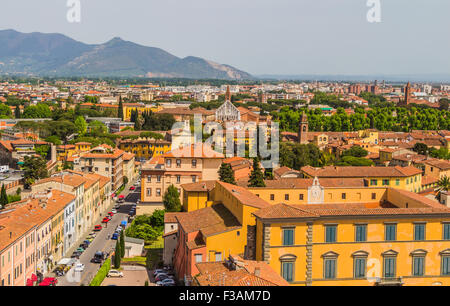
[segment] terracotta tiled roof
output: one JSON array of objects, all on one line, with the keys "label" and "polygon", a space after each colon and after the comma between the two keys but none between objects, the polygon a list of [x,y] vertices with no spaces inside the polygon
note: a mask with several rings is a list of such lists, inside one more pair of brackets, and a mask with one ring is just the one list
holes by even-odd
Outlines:
[{"label": "terracotta tiled roof", "polygon": [[400,208],[391,203],[382,204],[379,206],[373,206],[373,204],[366,204],[362,203],[354,204],[318,204],[300,205],[278,204],[252,213],[257,217],[263,219],[312,219],[322,217],[345,216],[353,216],[357,217],[364,216],[390,216],[394,217],[400,215],[430,215],[430,214],[450,216],[450,209],[443,205],[437,202],[415,193],[409,192],[404,190],[396,189],[396,192],[400,192],[405,198],[417,201],[423,205],[422,207]]},{"label": "terracotta tiled roof", "polygon": [[213,206],[190,212],[177,215],[176,218],[183,230],[187,233],[201,231],[204,236],[211,236],[226,231],[240,228],[241,225],[232,213],[222,204],[214,205]]},{"label": "terracotta tiled roof", "polygon": [[424,164],[427,164],[434,167],[438,168],[442,170],[446,170],[450,169],[450,162],[445,160],[434,159],[431,159],[423,161]]},{"label": "terracotta tiled roof", "polygon": [[[199,271],[199,275],[195,277],[200,286],[285,286],[290,285],[286,281],[265,262],[244,260],[239,258],[240,263],[238,267],[231,269],[229,262],[209,262],[197,263],[196,265]],[[256,270],[259,270],[258,275],[256,274]]]},{"label": "terracotta tiled roof", "polygon": [[191,146],[181,147],[177,149],[170,151],[163,155],[163,157],[172,157],[177,158],[182,157],[205,158],[224,158],[224,154],[214,151],[209,145],[201,143],[196,144],[192,144]]},{"label": "terracotta tiled roof", "polygon": [[177,223],[177,221],[176,216],[181,214],[181,215],[185,213],[170,212],[166,212],[164,215],[164,223]]},{"label": "terracotta tiled roof", "polygon": [[[258,187],[262,189],[269,188],[292,189],[292,188],[299,189],[306,189],[313,185],[313,179],[293,178],[281,178],[274,180],[265,180],[266,187]],[[366,187],[367,183],[365,179],[359,178],[320,178],[319,183],[322,187],[326,187],[330,188],[337,187],[341,188],[344,187]]]},{"label": "terracotta tiled roof", "polygon": [[202,181],[194,183],[182,184],[181,187],[186,191],[196,192],[211,191],[215,186],[215,180],[212,180],[208,181]]},{"label": "terracotta tiled roof", "polygon": [[404,167],[397,166],[395,167],[375,167],[365,166],[361,167],[347,166],[341,167],[329,166],[322,168],[314,168],[310,166],[306,166],[301,169],[304,173],[310,176],[325,177],[406,177],[422,173],[422,170],[412,166]]},{"label": "terracotta tiled roof", "polygon": [[271,205],[265,201],[249,191],[246,188],[218,181],[217,180],[217,184],[219,184],[229,191],[231,195],[235,197],[237,199],[243,204],[249,206],[259,208],[263,208]]},{"label": "terracotta tiled roof", "polygon": [[135,154],[126,152],[123,155],[123,160],[128,161],[132,160],[135,156]]},{"label": "terracotta tiled roof", "polygon": [[68,204],[76,198],[73,195],[63,192],[54,189],[50,198],[46,202],[45,207],[39,205],[39,199],[28,199],[15,203],[11,211],[0,216],[0,250],[2,250],[29,231],[34,227],[38,227],[58,213]]},{"label": "terracotta tiled roof", "polygon": [[58,176],[51,177],[42,179],[34,183],[33,186],[42,184],[50,182],[54,182],[61,183],[74,187],[77,187],[85,183],[87,181],[82,176],[72,175],[64,175],[64,177]]}]

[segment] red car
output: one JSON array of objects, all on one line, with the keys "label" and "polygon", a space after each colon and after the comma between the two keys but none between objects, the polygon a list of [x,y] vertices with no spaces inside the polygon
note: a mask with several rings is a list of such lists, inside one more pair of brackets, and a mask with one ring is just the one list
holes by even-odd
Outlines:
[{"label": "red car", "polygon": [[107,223],[111,220],[107,217],[105,217],[104,219],[103,217],[102,223]]},{"label": "red car", "polygon": [[108,212],[108,215],[112,216],[110,217],[114,216],[114,213],[113,212]]},{"label": "red car", "polygon": [[135,186],[131,186],[129,190],[131,190],[131,191],[136,189]]},{"label": "red car", "polygon": [[101,225],[97,225],[94,227],[94,231],[99,231],[103,228],[102,227]]},{"label": "red car", "polygon": [[55,278],[51,277],[49,277],[45,278],[40,284],[39,282],[39,286],[56,286],[56,285],[58,282],[59,281]]}]

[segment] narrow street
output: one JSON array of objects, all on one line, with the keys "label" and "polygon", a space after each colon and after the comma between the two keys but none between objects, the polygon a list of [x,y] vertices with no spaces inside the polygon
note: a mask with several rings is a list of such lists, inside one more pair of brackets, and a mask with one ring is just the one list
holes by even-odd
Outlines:
[{"label": "narrow street", "polygon": [[[73,272],[73,268],[67,274],[58,278],[58,286],[79,286],[81,285],[88,286],[91,281],[101,266],[101,264],[93,263],[91,261],[95,253],[99,251],[105,252],[107,255],[115,251],[116,240],[108,239],[108,235],[110,238],[120,223],[125,220],[128,222],[129,213],[133,203],[136,203],[140,196],[140,187],[138,187],[133,191],[128,191],[129,186],[122,193],[125,197],[125,202],[120,207],[117,212],[107,224],[102,224],[102,230],[98,232],[96,237],[82,254],[79,259],[79,262],[85,265],[84,272]],[[85,237],[83,237],[77,242],[77,246],[85,240]],[[70,257],[72,253],[66,255],[66,257]],[[90,231],[84,235],[84,236],[88,235]],[[101,220],[97,223],[100,224]]]}]

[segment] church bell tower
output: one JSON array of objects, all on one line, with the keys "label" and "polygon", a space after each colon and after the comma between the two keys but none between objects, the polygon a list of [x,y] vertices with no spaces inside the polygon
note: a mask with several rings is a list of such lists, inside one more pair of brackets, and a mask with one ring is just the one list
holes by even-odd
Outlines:
[{"label": "church bell tower", "polygon": [[308,119],[306,113],[303,113],[300,120],[298,135],[298,142],[301,144],[307,144],[308,142]]}]

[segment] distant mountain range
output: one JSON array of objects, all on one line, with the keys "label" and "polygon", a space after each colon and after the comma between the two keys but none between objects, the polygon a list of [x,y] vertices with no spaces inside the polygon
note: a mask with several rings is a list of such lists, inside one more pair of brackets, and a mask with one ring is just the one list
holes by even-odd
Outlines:
[{"label": "distant mountain range", "polygon": [[119,38],[115,38],[103,44],[84,44],[61,34],[27,33],[21,33],[14,30],[0,30],[0,75],[48,76],[61,77],[153,77],[207,79],[231,79],[240,80],[253,78],[250,74],[228,65],[220,64],[197,57],[190,56],[185,58],[179,58],[161,49],[139,45]]}]

